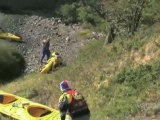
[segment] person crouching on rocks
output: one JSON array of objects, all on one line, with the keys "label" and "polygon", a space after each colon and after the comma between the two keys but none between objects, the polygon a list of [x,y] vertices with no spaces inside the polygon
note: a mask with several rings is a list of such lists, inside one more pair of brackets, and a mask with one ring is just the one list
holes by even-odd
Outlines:
[{"label": "person crouching on rocks", "polygon": [[46,55],[47,57],[47,61],[50,57],[50,53],[51,54],[49,47],[50,47],[50,39],[44,39],[42,42],[42,49],[41,53],[42,51],[41,56],[41,61],[40,59],[41,64],[43,64],[43,60],[45,57]]}]

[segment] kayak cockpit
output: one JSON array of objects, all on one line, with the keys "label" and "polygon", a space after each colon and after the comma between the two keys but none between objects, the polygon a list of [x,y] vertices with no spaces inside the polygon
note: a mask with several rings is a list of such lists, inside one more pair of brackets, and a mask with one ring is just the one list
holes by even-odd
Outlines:
[{"label": "kayak cockpit", "polygon": [[31,116],[36,117],[42,117],[51,113],[52,111],[46,108],[37,106],[29,106],[28,108],[28,112]]},{"label": "kayak cockpit", "polygon": [[9,104],[16,101],[17,99],[15,96],[7,95],[0,94],[0,104]]}]

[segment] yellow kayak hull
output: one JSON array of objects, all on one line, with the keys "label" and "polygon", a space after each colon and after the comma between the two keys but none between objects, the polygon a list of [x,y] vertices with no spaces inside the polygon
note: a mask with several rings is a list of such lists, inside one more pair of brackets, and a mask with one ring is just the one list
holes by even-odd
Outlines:
[{"label": "yellow kayak hull", "polygon": [[[5,91],[0,91],[0,113],[4,114],[15,119],[22,120],[61,120],[60,116],[60,112],[59,111],[44,105],[30,101],[30,100],[8,93],[4,92]],[[65,120],[69,120],[69,116],[67,115]]]},{"label": "yellow kayak hull", "polygon": [[52,68],[52,67],[55,63],[56,59],[55,57],[51,57],[47,62],[47,64],[43,66],[40,70],[40,73],[44,73],[45,74],[49,72]]},{"label": "yellow kayak hull", "polygon": [[0,39],[7,39],[12,40],[17,42],[21,42],[21,37],[13,34],[12,33],[8,33],[0,32]]},{"label": "yellow kayak hull", "polygon": [[40,68],[40,73],[46,74],[47,73],[52,70],[53,67],[58,64],[62,62],[61,56],[60,58],[59,56],[54,53],[56,52],[53,52],[51,58],[50,56],[50,60],[49,58],[47,62],[44,66],[41,67],[43,68]]}]

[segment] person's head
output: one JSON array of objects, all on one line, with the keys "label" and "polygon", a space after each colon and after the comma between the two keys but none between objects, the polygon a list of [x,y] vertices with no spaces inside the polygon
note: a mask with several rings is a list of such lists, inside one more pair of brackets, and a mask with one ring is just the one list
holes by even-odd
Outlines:
[{"label": "person's head", "polygon": [[46,43],[50,41],[50,39],[48,38],[43,38],[43,43]]},{"label": "person's head", "polygon": [[48,41],[45,39],[44,38],[42,42],[45,43]]},{"label": "person's head", "polygon": [[70,84],[71,83],[67,80],[65,80],[61,82],[60,85],[60,89],[63,93],[64,92],[68,90],[71,89]]}]

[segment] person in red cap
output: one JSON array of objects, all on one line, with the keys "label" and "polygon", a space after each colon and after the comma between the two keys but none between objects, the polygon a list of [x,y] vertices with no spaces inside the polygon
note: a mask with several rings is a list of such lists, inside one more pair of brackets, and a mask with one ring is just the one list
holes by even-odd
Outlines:
[{"label": "person in red cap", "polygon": [[76,90],[72,90],[70,86],[69,81],[65,80],[60,83],[60,89],[62,92],[62,94],[59,99],[59,108],[61,115],[61,120],[65,120],[66,115],[68,112],[69,116],[70,114],[71,120],[89,120],[90,118],[90,111],[87,104],[85,99],[84,99],[83,95]]}]

